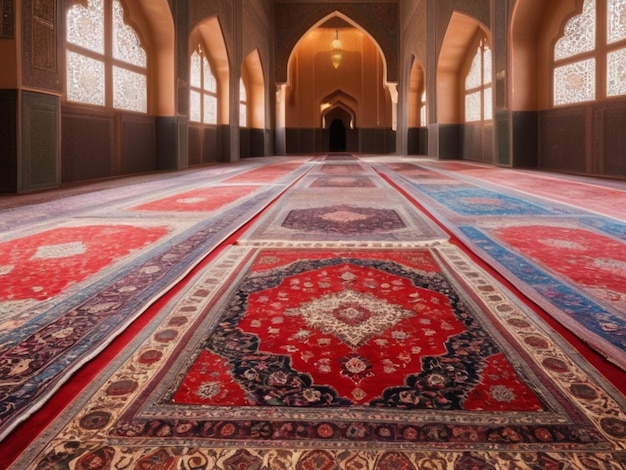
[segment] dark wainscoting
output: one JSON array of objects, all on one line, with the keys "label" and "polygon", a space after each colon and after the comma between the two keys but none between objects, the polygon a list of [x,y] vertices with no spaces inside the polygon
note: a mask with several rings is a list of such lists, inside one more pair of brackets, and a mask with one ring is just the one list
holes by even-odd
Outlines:
[{"label": "dark wainscoting", "polygon": [[243,158],[265,156],[265,130],[257,128],[239,128],[240,138],[240,157]]},{"label": "dark wainscoting", "polygon": [[537,168],[539,159],[538,146],[538,113],[535,111],[516,111],[511,114],[512,124],[512,144],[511,148],[512,156],[512,166],[519,168]]},{"label": "dark wainscoting", "polygon": [[461,140],[461,126],[458,124],[441,124],[436,126],[438,134],[438,154],[435,155],[442,159],[457,159],[461,157],[461,148],[460,144]]},{"label": "dark wainscoting", "polygon": [[17,192],[17,106],[18,90],[5,89],[0,91],[0,192]]},{"label": "dark wainscoting", "polygon": [[60,102],[58,96],[46,94],[22,91],[22,122],[21,145],[21,178],[20,191],[29,191],[45,189],[60,186],[59,135],[59,120]]},{"label": "dark wainscoting", "polygon": [[495,163],[493,143],[493,124],[475,123],[466,123],[461,126],[461,134],[462,138],[461,149],[461,158],[468,160],[492,163]]},{"label": "dark wainscoting", "polygon": [[408,128],[407,135],[407,153],[410,155],[428,155],[428,129],[424,127],[420,127],[418,128]]},{"label": "dark wainscoting", "polygon": [[249,157],[259,157],[265,155],[265,129],[250,128],[249,131]]},{"label": "dark wainscoting", "polygon": [[596,135],[595,140],[594,148],[598,154],[598,172],[603,175],[622,178],[626,178],[626,103],[623,99],[618,102],[605,104],[600,108],[597,119],[601,122],[601,126],[603,139]]},{"label": "dark wainscoting", "polygon": [[626,179],[626,108],[626,98],[617,98],[608,101],[569,106],[562,108],[540,111],[538,115],[539,139],[539,168],[554,171]]},{"label": "dark wainscoting", "polygon": [[189,165],[191,166],[200,164],[202,160],[202,130],[200,126],[193,125],[189,125],[188,130],[188,144],[189,158],[188,156]]},{"label": "dark wainscoting", "polygon": [[103,178],[157,170],[156,135],[156,118],[152,116],[68,105],[63,105],[62,110],[62,159],[62,182],[70,182]]},{"label": "dark wainscoting", "polygon": [[250,156],[250,128],[239,128],[239,156],[242,158],[246,158]]},{"label": "dark wainscoting", "polygon": [[120,147],[119,168],[120,174],[129,174],[153,171],[157,170],[156,143],[156,125],[155,118],[151,116],[122,114],[120,117],[121,146]]},{"label": "dark wainscoting", "polygon": [[201,163],[210,163],[219,161],[219,145],[220,141],[219,136],[219,129],[213,125],[209,127],[204,127],[203,131],[203,135],[202,158]]},{"label": "dark wainscoting", "polygon": [[70,182],[109,177],[113,175],[115,148],[115,121],[112,113],[99,112],[92,110],[81,110],[77,108],[62,106],[62,182]]},{"label": "dark wainscoting", "polygon": [[218,162],[229,162],[229,139],[230,133],[229,126],[225,125],[213,126],[215,125],[203,126],[196,124],[189,124],[188,129],[188,144],[189,154],[188,161],[190,166]]},{"label": "dark wainscoting", "polygon": [[586,173],[588,168],[587,159],[588,152],[585,148],[590,140],[588,125],[587,126],[589,107],[569,107],[539,112],[539,168],[552,171],[579,173]]},{"label": "dark wainscoting", "polygon": [[[387,154],[396,152],[396,132],[390,129],[379,129],[357,128],[357,129],[346,129],[346,152],[380,154]],[[330,147],[329,137],[329,133],[327,129],[295,128],[285,128],[286,154],[300,154],[321,153],[328,152]]]},{"label": "dark wainscoting", "polygon": [[181,145],[181,138],[187,143],[187,136],[186,119],[183,120],[184,126],[183,130],[184,134],[181,134],[179,128],[180,122],[178,117],[155,117],[156,141],[156,166],[157,170],[174,170],[186,167],[186,160],[184,163],[180,161],[181,157],[179,146]]}]

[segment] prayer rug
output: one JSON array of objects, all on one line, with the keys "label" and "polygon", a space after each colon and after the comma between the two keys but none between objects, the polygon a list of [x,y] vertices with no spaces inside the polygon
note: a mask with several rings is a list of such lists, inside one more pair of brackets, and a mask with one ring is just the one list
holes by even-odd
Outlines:
[{"label": "prayer rug", "polygon": [[353,243],[368,244],[391,243],[404,246],[437,242],[447,239],[447,235],[434,223],[367,166],[361,164],[343,163],[325,163],[313,167],[310,172],[286,192],[241,238],[241,242],[266,245],[295,246],[306,246],[312,243],[325,245]]},{"label": "prayer rug", "polygon": [[[453,175],[466,181],[476,183],[489,183],[497,186],[520,191],[535,196],[540,196],[552,201],[557,201],[567,204],[574,204],[578,207],[623,220],[626,216],[624,209],[626,205],[626,185],[622,182],[607,180],[600,183],[587,179],[563,175],[557,177],[534,171],[514,170],[481,166],[466,162],[457,164]],[[423,165],[444,170],[452,169],[444,162],[433,162]]]},{"label": "prayer rug", "polygon": [[223,181],[225,183],[261,183],[265,184],[278,182],[283,178],[290,175],[293,172],[301,168],[308,159],[301,159],[294,161],[285,161],[269,165],[265,165],[261,167],[246,171],[240,174],[228,178]]},{"label": "prayer rug", "polygon": [[470,182],[466,177],[459,177],[457,184],[443,184],[439,181],[418,180],[405,175],[404,168],[397,173],[386,172],[395,183],[435,216],[475,252],[493,266],[526,295],[609,360],[626,370],[626,231],[626,223],[621,222],[563,204],[485,183]]},{"label": "prayer rug", "polygon": [[359,468],[363,469],[474,468],[613,468],[626,462],[626,401],[565,343],[456,248],[446,245],[430,248],[375,250],[320,249],[316,250],[232,247],[202,272],[79,398],[64,410],[54,424],[19,457],[14,468],[165,468]]},{"label": "prayer rug", "polygon": [[[0,314],[0,440],[38,408],[77,370],[100,352],[150,305],[180,280],[211,251],[262,210],[285,189],[285,185],[272,184],[266,186],[231,186],[234,192],[229,192],[220,185],[189,191],[167,188],[165,198],[154,192],[143,196],[144,210],[137,210],[139,197],[121,201],[113,207],[102,206],[87,213],[73,213],[55,229],[40,233],[37,225],[4,235],[5,242],[0,246]],[[216,193],[213,201],[222,209],[209,214],[197,210],[216,209],[209,198],[212,191]],[[300,164],[300,170],[291,173],[294,180],[309,168]],[[169,211],[180,211],[176,218],[172,218]]]},{"label": "prayer rug", "polygon": [[372,188],[377,186],[370,177],[364,176],[338,176],[336,177],[319,177],[312,183],[310,187],[316,187],[320,188],[333,187],[360,188]]},{"label": "prayer rug", "polygon": [[237,186],[218,185],[207,188],[196,189],[154,201],[149,202],[132,208],[132,210],[185,212],[188,211],[212,211],[220,209],[229,204],[236,202],[245,197],[258,190],[258,186]]}]

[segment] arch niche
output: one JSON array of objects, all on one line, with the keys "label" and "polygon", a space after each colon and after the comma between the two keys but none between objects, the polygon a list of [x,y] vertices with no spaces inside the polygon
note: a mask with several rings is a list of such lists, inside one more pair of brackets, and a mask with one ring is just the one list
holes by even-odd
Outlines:
[{"label": "arch niche", "polygon": [[[297,42],[289,57],[287,82],[277,86],[277,141],[283,134],[286,140],[285,147],[287,153],[322,152],[330,150],[330,127],[333,121],[342,123],[346,133],[346,150],[353,152],[384,152],[391,141],[395,151],[395,134],[391,135],[395,129],[397,101],[396,85],[386,81],[387,63],[380,47],[368,32],[346,15],[336,11],[315,23]],[[278,141],[277,150],[281,147]]]},{"label": "arch niche", "polygon": [[[190,165],[201,164],[215,161],[228,160],[227,151],[221,144],[221,129],[229,124],[230,118],[230,102],[229,98],[230,88],[229,74],[230,69],[226,47],[220,23],[217,16],[213,16],[204,19],[194,26],[190,32],[188,46],[188,58],[195,52],[199,52],[209,65],[216,84],[215,96],[217,102],[216,123],[188,122],[188,156]],[[188,114],[188,109],[183,111]]]},{"label": "arch niche", "polygon": [[426,92],[425,77],[425,72],[421,63],[413,56],[411,62],[411,66],[408,83],[407,102],[406,106],[407,112],[407,150],[408,154],[427,154],[427,141],[428,137],[427,133],[426,106],[425,96]]},{"label": "arch niche", "polygon": [[175,42],[174,24],[170,8],[166,0],[137,0],[127,2],[130,20],[149,32],[146,41],[149,45],[150,54],[149,73],[151,86],[149,87],[150,93],[148,101],[150,105],[150,111],[157,115],[164,116],[171,116],[176,114],[175,105],[176,90],[175,85],[174,46]]},{"label": "arch niche", "polygon": [[467,124],[465,113],[465,81],[475,55],[477,46],[483,38],[491,49],[492,38],[490,30],[476,19],[454,10],[451,16],[442,44],[437,65],[435,104],[438,133],[435,137],[436,153],[439,158],[456,158],[481,159],[489,161],[493,158],[493,125],[491,119],[482,121],[477,124]]}]

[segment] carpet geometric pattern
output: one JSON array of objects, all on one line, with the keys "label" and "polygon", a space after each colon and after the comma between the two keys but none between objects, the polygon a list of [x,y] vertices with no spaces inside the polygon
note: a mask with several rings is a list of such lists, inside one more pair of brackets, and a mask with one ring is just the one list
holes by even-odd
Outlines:
[{"label": "carpet geometric pattern", "polygon": [[[626,370],[626,220],[621,221],[540,197],[541,191],[534,186],[538,193],[520,192],[523,187],[518,181],[511,185],[517,189],[512,191],[503,185],[495,185],[486,168],[475,169],[470,165],[456,163],[455,169],[465,168],[465,172],[438,171],[439,165],[423,164],[408,166],[380,167],[383,172],[417,201],[434,214],[456,235],[477,253],[494,266],[524,293],[568,328],[611,361]],[[578,185],[580,197],[587,197],[587,185],[565,181],[565,190],[574,195],[573,186]],[[424,179],[421,173],[440,173],[443,178],[454,179],[454,183],[431,177]],[[605,197],[607,202],[617,190],[605,187]],[[552,180],[548,194],[555,193],[556,180]],[[590,191],[597,196],[603,189],[595,186]],[[468,172],[480,174],[482,178],[466,176]],[[448,164],[440,166],[450,169]],[[609,213],[616,213],[609,207]]]},{"label": "carpet geometric pattern", "polygon": [[340,249],[299,250],[235,246],[225,251],[187,287],[81,397],[69,406],[41,439],[20,457],[15,468],[92,468],[97,464],[99,468],[295,468],[506,468],[523,463],[530,468],[558,468],[573,464],[581,468],[610,468],[626,461],[626,419],[624,398],[585,365],[583,361],[457,248],[444,245],[432,248],[360,250]]},{"label": "carpet geometric pattern", "polygon": [[[157,189],[120,200],[109,206],[101,203],[91,210],[66,211],[65,216],[50,220],[44,232],[38,224],[20,226],[19,230],[3,233],[0,248],[0,314],[0,439],[45,403],[56,390],[77,370],[101,351],[149,306],[183,277],[213,249],[270,203],[293,180],[307,170],[305,160],[300,160],[297,171],[273,173],[268,185],[232,185],[233,191],[224,191],[224,185],[204,183],[208,188],[189,190],[201,185],[192,179],[191,184],[165,187],[162,192]],[[212,184],[226,199],[212,198],[222,209],[212,213],[198,212],[199,201],[203,211],[215,209],[206,198]],[[182,217],[172,218],[169,211],[182,209],[187,213]],[[142,204],[152,204],[151,210],[135,210]],[[238,176],[245,180],[245,171]]]}]

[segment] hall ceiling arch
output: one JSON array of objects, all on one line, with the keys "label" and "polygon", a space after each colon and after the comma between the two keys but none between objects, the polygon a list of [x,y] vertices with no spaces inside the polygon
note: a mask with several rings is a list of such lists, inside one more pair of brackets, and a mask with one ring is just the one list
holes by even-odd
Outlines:
[{"label": "hall ceiling arch", "polygon": [[[337,10],[322,18],[313,25],[306,31],[302,35],[292,49],[289,54],[287,66],[288,70],[289,70],[295,52],[298,46],[303,42],[307,35],[321,27],[334,28],[338,28],[347,26],[349,28],[354,28],[368,38],[375,45],[381,56],[384,69],[383,74],[383,78],[388,76],[388,68],[387,59],[383,50],[374,37],[364,28],[352,19]],[[286,82],[289,84],[289,75],[288,73]],[[385,78],[385,82],[389,81]]]},{"label": "hall ceiling arch", "polygon": [[332,17],[340,17],[369,36],[379,49],[385,63],[385,81],[392,83],[397,82],[397,60],[399,45],[398,18],[398,7],[396,2],[389,2],[365,3],[361,4],[311,3],[287,0],[276,0],[275,11],[276,39],[275,78],[277,83],[286,83],[288,79],[288,63],[296,46],[306,34],[319,26]]},{"label": "hall ceiling arch", "polygon": [[328,16],[321,19],[297,44],[290,57],[288,79],[285,85],[286,101],[286,119],[287,127],[317,127],[324,120],[321,107],[327,97],[339,90],[347,96],[349,101],[357,105],[348,106],[357,114],[359,124],[369,128],[391,128],[395,111],[395,102],[392,97],[395,86],[386,82],[386,68],[385,59],[380,48],[366,31],[349,18],[335,10]]}]

